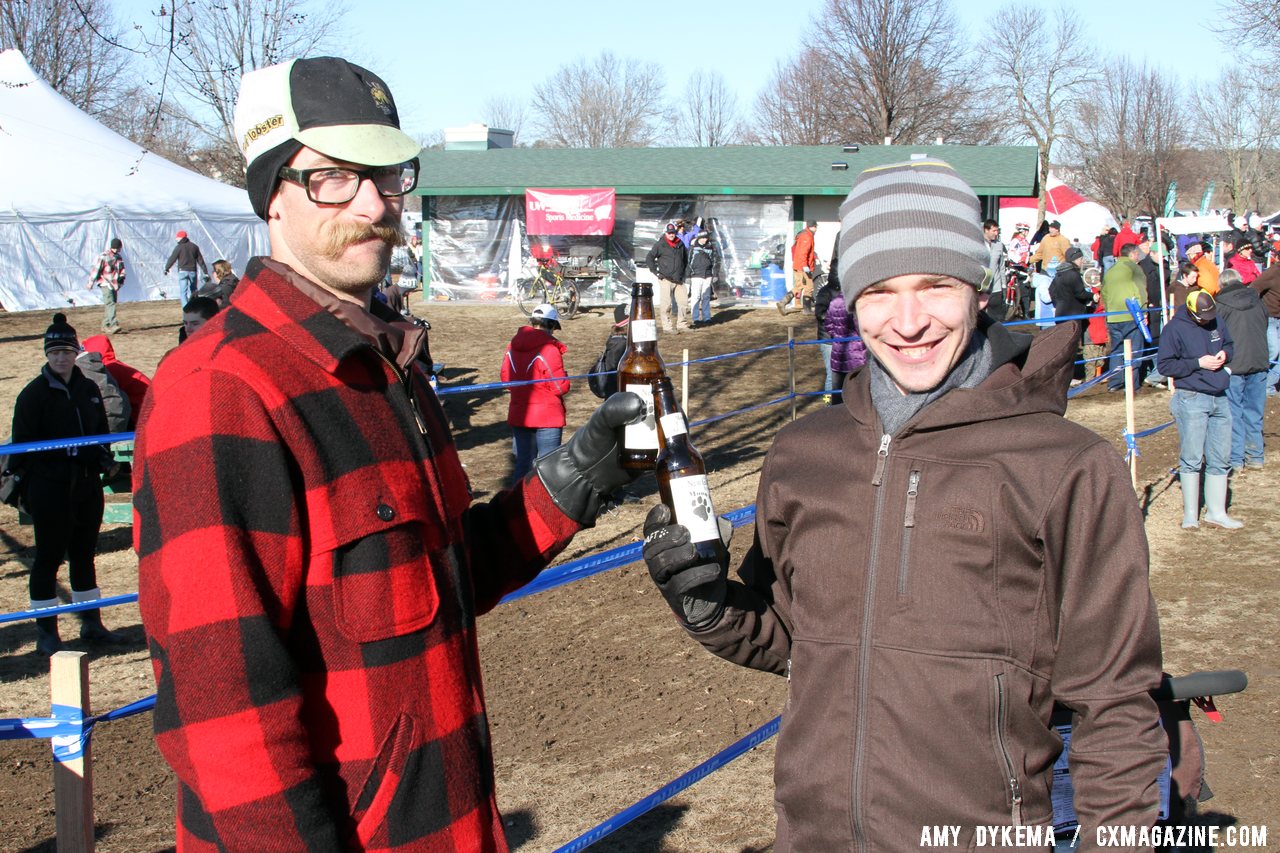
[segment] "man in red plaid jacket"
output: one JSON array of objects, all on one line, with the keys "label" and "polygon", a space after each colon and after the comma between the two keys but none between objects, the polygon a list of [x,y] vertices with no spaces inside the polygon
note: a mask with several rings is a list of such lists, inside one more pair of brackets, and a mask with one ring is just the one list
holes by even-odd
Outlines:
[{"label": "man in red plaid jacket", "polygon": [[158,686],[155,725],[157,744],[179,779],[177,843],[179,851],[505,851],[496,801],[475,631],[475,618],[536,575],[582,526],[591,526],[605,496],[628,479],[617,466],[617,430],[644,410],[636,395],[616,394],[565,445],[537,462],[534,472],[484,505],[474,503],[444,416],[419,363],[427,359],[425,334],[371,298],[398,241],[402,196],[416,186],[418,144],[401,132],[391,93],[376,75],[339,59],[317,57],[254,71],[243,78],[235,124],[246,156],[249,197],[270,228],[271,257],[252,260],[230,304],[162,363],[143,408],[135,456],[135,547],[140,559],[140,603]]}]

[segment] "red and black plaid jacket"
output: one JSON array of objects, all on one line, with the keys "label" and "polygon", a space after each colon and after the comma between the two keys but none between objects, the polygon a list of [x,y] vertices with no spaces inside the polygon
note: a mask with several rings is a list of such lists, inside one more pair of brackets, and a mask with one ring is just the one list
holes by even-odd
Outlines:
[{"label": "red and black plaid jacket", "polygon": [[534,476],[485,504],[475,505],[438,401],[416,367],[407,379],[364,338],[256,259],[224,312],[162,362],[142,412],[135,455],[134,544],[140,560],[140,603],[158,686],[155,725],[157,744],[179,779],[178,849],[190,851],[500,851],[506,849],[495,797],[474,619],[537,574],[577,531]]}]

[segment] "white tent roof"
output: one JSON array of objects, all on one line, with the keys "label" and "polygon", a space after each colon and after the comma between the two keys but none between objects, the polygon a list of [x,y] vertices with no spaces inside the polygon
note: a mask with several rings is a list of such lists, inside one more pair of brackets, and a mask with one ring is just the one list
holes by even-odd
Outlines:
[{"label": "white tent roof", "polygon": [[[1117,225],[1114,218],[1106,207],[1082,195],[1060,180],[1051,171],[1046,182],[1047,192],[1046,219],[1060,221],[1062,233],[1071,239],[1078,239],[1086,248],[1103,229]],[[1034,233],[1039,224],[1036,218],[1038,199],[1034,197],[1026,198],[1007,198],[1001,198],[998,221],[1002,234],[1006,240],[1013,234],[1015,226],[1020,223],[1029,225],[1030,232]]]},{"label": "white tent roof", "polygon": [[100,302],[100,294],[85,287],[96,260],[113,236],[123,240],[127,279],[120,298],[125,301],[178,298],[176,277],[164,278],[163,267],[174,245],[174,234],[181,228],[201,247],[207,263],[225,257],[240,272],[251,255],[267,253],[266,226],[253,213],[245,192],[182,168],[126,140],[71,104],[35,74],[18,50],[0,51],[0,303],[10,311]]}]

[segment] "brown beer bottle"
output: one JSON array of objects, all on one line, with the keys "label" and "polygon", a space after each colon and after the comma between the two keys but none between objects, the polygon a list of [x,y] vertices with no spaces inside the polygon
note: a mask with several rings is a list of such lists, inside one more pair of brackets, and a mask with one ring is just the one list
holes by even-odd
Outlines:
[{"label": "brown beer bottle", "polygon": [[690,441],[686,418],[677,403],[672,381],[665,375],[656,382],[655,409],[662,447],[656,462],[656,473],[661,500],[671,509],[675,522],[688,529],[697,554],[708,562],[714,561],[726,566],[728,556],[719,531],[718,520],[712,503],[704,459]]},{"label": "brown beer bottle", "polygon": [[628,335],[627,348],[618,366],[618,390],[635,393],[646,401],[646,413],[643,420],[625,427],[618,462],[623,469],[637,474],[653,470],[658,454],[659,442],[654,413],[654,383],[665,376],[665,365],[657,349],[657,323],[654,310],[652,284],[637,281],[633,290]]}]

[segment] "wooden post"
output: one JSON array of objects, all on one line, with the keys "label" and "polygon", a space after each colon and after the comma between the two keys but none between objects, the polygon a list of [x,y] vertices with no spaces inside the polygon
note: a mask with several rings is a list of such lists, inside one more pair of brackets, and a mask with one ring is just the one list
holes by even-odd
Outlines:
[{"label": "wooden post", "polygon": [[[77,736],[53,738],[54,768],[55,820],[58,853],[93,853],[95,844],[91,754],[87,738],[81,752]],[[65,720],[81,720],[90,713],[88,655],[82,652],[61,651],[51,658],[51,693],[53,718]]]},{"label": "wooden post", "polygon": [[682,410],[685,414],[686,420],[689,420],[688,398],[689,386],[689,352],[688,348],[684,348],[682,352],[682,379],[681,383],[682,395]]},{"label": "wooden post", "polygon": [[791,421],[795,422],[797,415],[795,369],[795,360],[794,327],[789,326],[787,331],[788,339],[788,365],[790,400]]},{"label": "wooden post", "polygon": [[[1127,444],[1131,441],[1135,431],[1135,415],[1134,392],[1135,394],[1132,342],[1127,336],[1123,341],[1125,393]],[[1137,457],[1136,450],[1130,450],[1127,446],[1132,487],[1137,490]]]}]

